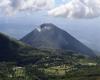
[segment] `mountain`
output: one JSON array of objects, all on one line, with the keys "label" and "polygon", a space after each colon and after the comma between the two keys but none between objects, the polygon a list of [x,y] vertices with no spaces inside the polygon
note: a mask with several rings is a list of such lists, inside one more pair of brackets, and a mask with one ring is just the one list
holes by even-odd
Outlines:
[{"label": "mountain", "polygon": [[94,53],[90,48],[89,48],[79,41],[72,36],[70,34],[63,30],[59,28],[55,25],[51,23],[45,23],[41,25],[35,29],[31,32],[21,39],[21,41],[30,45],[34,48],[45,49],[58,49],[72,51],[80,53],[84,53],[86,55],[92,55],[93,57]]},{"label": "mountain", "polygon": [[41,60],[40,56],[41,58],[41,55],[45,55],[45,53],[48,54],[46,53],[48,52],[37,49],[34,48],[34,49],[30,46],[26,44],[22,43],[22,42],[8,36],[2,33],[0,33],[0,62],[4,61],[11,62],[15,62],[19,64],[36,63],[35,62],[39,60],[40,58]]}]

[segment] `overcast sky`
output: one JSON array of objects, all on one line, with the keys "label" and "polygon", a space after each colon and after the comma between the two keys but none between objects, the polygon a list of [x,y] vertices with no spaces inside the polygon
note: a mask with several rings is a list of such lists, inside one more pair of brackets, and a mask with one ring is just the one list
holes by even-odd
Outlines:
[{"label": "overcast sky", "polygon": [[[100,42],[99,44],[100,38],[100,16],[100,0],[0,0],[0,32],[6,33],[7,34],[18,39],[22,38],[25,35],[41,24],[43,23],[47,23],[47,22],[56,24],[57,26],[63,29],[68,32],[82,42],[88,45],[93,46],[94,46],[99,49],[100,47]],[[98,45],[97,43],[98,41]]]}]

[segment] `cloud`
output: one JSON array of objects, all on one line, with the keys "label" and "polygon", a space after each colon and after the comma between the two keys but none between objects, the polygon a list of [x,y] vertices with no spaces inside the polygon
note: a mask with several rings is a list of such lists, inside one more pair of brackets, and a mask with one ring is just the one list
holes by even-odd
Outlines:
[{"label": "cloud", "polygon": [[24,11],[29,12],[30,11],[43,10],[47,10],[53,8],[55,4],[55,0],[0,0],[0,10],[6,13],[7,14],[13,14],[17,12]]},{"label": "cloud", "polygon": [[71,0],[71,1],[58,7],[53,9],[49,11],[48,12],[49,15],[55,16],[59,16],[69,18],[94,18],[100,16],[100,0]]}]

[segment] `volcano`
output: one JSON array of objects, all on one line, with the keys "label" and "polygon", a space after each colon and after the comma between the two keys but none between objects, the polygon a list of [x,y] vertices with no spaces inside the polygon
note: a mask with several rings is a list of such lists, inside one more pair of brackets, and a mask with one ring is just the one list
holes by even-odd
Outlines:
[{"label": "volcano", "polygon": [[79,41],[67,32],[59,28],[55,25],[51,23],[45,23],[36,28],[31,32],[22,38],[21,41],[30,45],[34,48],[43,49],[57,49],[69,51],[72,51],[87,55],[93,56],[94,54],[94,52],[89,48],[85,45]]}]

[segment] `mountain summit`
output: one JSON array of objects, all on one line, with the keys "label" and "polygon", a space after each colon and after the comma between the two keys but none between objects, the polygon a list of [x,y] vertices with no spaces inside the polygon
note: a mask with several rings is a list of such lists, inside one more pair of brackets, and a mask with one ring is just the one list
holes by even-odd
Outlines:
[{"label": "mountain summit", "polygon": [[80,53],[83,53],[87,55],[87,54],[90,55],[94,55],[94,52],[89,48],[79,41],[72,36],[70,34],[63,30],[59,28],[55,25],[51,23],[47,23],[43,24],[38,27],[31,32],[21,39],[21,41],[22,41],[30,45],[34,48],[50,49],[56,49],[65,50],[72,51]]},{"label": "mountain summit", "polygon": [[46,24],[44,24],[40,25],[37,29],[39,32],[43,31],[50,30],[55,27],[56,27],[56,26],[50,23]]}]

